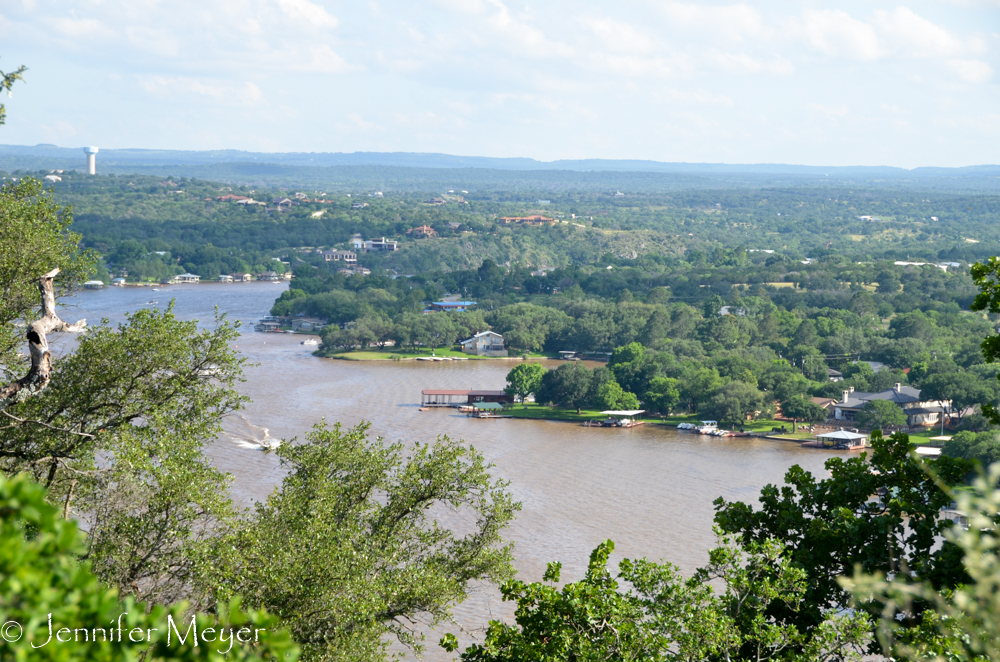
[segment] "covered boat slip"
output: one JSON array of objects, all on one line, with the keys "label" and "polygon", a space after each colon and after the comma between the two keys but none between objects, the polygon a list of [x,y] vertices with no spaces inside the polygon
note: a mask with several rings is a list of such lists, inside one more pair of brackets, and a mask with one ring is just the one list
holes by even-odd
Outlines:
[{"label": "covered boat slip", "polygon": [[468,416],[476,418],[486,418],[490,419],[501,418],[511,418],[502,414],[504,407],[501,403],[493,402],[478,402],[470,406],[461,408],[466,411]]},{"label": "covered boat slip", "polygon": [[599,412],[603,415],[608,416],[608,418],[600,421],[586,421],[582,425],[588,427],[614,427],[629,428],[644,424],[644,421],[638,421],[634,418],[647,410],[606,410]]},{"label": "covered boat slip", "polygon": [[461,407],[483,402],[492,403],[511,403],[511,396],[501,390],[476,390],[454,389],[424,389],[421,393],[421,407]]},{"label": "covered boat slip", "polygon": [[859,450],[865,447],[868,435],[847,431],[842,429],[837,431],[816,435],[816,441],[803,442],[803,447],[826,448],[833,448],[843,450]]}]

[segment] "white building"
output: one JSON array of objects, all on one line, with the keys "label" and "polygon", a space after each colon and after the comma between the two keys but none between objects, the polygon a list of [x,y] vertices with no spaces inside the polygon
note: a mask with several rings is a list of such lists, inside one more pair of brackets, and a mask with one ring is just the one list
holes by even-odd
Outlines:
[{"label": "white building", "polygon": [[192,283],[200,283],[200,276],[194,274],[186,273],[175,276],[171,279],[171,283],[175,284]]},{"label": "white building", "polygon": [[922,425],[933,425],[939,423],[942,414],[950,411],[951,401],[939,401],[921,400],[921,390],[897,383],[893,388],[876,393],[856,392],[852,389],[842,391],[842,401],[833,404],[835,420],[854,421],[857,414],[867,402],[874,400],[888,400],[900,406],[907,418],[907,424],[911,426]]},{"label": "white building", "polygon": [[483,331],[466,340],[461,342],[463,352],[483,356],[507,356],[508,353],[504,346],[504,340],[501,334],[491,331]]}]

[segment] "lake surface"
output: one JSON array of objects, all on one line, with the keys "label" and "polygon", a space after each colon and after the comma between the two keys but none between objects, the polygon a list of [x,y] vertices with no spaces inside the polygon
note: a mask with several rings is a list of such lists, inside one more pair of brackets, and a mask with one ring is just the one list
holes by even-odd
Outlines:
[{"label": "lake surface", "polygon": [[[207,450],[214,464],[235,476],[234,497],[246,506],[264,498],[282,478],[276,459],[260,450],[261,441],[302,437],[319,419],[350,425],[369,420],[373,433],[389,440],[428,441],[441,434],[466,440],[495,464],[494,474],[510,482],[510,491],[524,506],[504,537],[515,542],[516,566],[522,579],[537,582],[550,561],[563,561],[563,580],[580,579],[591,550],[605,538],[616,541],[615,562],[624,557],[669,560],[688,573],[706,562],[706,551],[715,543],[712,531],[713,500],[720,496],[752,502],[765,484],[780,482],[787,469],[796,463],[818,475],[827,475],[822,465],[831,453],[801,448],[794,443],[738,438],[713,438],[650,426],[627,429],[586,428],[563,422],[470,419],[452,409],[417,410],[423,388],[502,389],[513,361],[407,362],[354,362],[313,358],[314,347],[300,345],[302,335],[254,333],[251,325],[267,312],[286,284],[252,283],[173,286],[155,293],[146,288],[115,288],[81,292],[61,314],[68,322],[85,316],[93,323],[104,317],[115,321],[155,299],[162,308],[173,298],[177,315],[211,325],[215,307],[245,325],[236,346],[254,363],[241,390],[254,400],[246,410],[226,421],[226,434]],[[512,614],[493,587],[481,587],[455,611],[458,621],[469,631],[484,627],[489,619]],[[427,659],[451,659],[431,644]]]}]

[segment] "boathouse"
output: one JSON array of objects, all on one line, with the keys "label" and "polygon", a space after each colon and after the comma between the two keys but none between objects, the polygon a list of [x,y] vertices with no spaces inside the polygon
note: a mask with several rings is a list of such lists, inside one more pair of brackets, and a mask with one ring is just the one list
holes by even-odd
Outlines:
[{"label": "boathouse", "polygon": [[423,389],[421,402],[422,406],[445,406],[456,407],[485,402],[504,403],[512,403],[512,397],[503,390],[464,390],[442,389]]}]

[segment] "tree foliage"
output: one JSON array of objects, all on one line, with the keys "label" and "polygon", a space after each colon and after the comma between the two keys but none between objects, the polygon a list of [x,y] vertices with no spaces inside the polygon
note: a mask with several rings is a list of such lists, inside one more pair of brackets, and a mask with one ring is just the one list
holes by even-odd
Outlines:
[{"label": "tree foliage", "polygon": [[[485,581],[503,582],[512,576],[511,545],[499,537],[519,508],[506,491],[506,483],[491,478],[488,465],[477,451],[445,437],[409,448],[368,438],[366,424],[348,430],[317,424],[302,444],[282,444],[277,452],[288,474],[279,489],[257,508],[248,522],[233,533],[228,545],[231,550],[215,573],[220,599],[242,594],[247,604],[273,612],[303,648],[304,660],[383,660],[390,634],[417,650],[422,646],[414,630],[417,622],[446,620],[452,605],[464,599],[474,582]],[[445,525],[439,518],[446,511],[458,512],[461,533]]]}]

